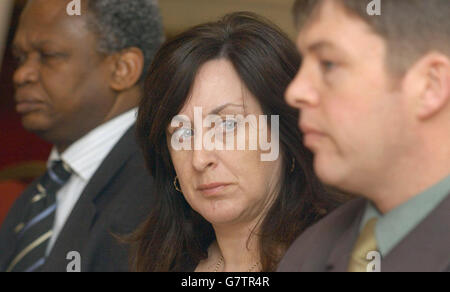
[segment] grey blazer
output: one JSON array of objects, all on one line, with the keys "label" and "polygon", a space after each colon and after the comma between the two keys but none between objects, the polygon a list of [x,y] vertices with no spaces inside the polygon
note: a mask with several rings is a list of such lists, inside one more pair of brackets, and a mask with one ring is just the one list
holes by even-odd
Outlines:
[{"label": "grey blazer", "polygon": [[[112,234],[127,234],[133,231],[145,218],[149,214],[152,203],[152,190],[153,180],[146,169],[143,157],[135,141],[135,131],[133,126],[125,134],[107,156],[86,187],[66,222],[42,270],[47,271],[65,272],[70,261],[66,259],[68,253],[72,251],[80,252],[81,259],[81,271],[128,271],[128,249],[126,245],[120,244]],[[0,230],[0,271],[5,271],[15,252],[16,235],[13,230],[22,220],[24,210],[33,194],[36,183],[35,181],[24,192],[14,204]]]},{"label": "grey blazer", "polygon": [[[301,271],[308,272],[316,272],[329,271],[333,272],[346,271],[348,266],[351,252],[358,236],[360,224],[367,200],[361,199],[355,199],[345,204],[305,231],[291,246],[279,264],[278,271],[285,272],[297,272]],[[381,260],[381,272],[402,271],[410,272],[417,271],[445,271],[450,272],[450,193],[447,198],[395,247],[391,250],[389,254]]]}]

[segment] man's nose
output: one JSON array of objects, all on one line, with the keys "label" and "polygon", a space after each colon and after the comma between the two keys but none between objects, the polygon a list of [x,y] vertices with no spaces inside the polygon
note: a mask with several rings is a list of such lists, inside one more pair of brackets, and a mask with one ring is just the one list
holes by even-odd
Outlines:
[{"label": "man's nose", "polygon": [[300,69],[299,71],[288,87],[285,96],[286,102],[291,106],[299,109],[303,108],[307,106],[313,106],[318,105],[319,101],[319,96],[316,89],[314,87],[312,80],[312,75],[310,75],[306,69]]},{"label": "man's nose", "polygon": [[13,79],[13,81],[16,87],[21,87],[28,84],[32,83],[36,83],[39,79],[39,65],[37,61],[32,59],[33,58],[27,58],[23,63],[18,66],[14,72]]}]

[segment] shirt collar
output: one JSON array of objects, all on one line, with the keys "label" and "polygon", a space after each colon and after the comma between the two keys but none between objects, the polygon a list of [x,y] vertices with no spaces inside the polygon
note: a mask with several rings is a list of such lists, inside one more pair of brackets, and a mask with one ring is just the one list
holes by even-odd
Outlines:
[{"label": "shirt collar", "polygon": [[97,127],[75,142],[61,154],[53,147],[48,160],[47,164],[48,168],[55,160],[62,160],[71,168],[75,175],[76,175],[86,182],[90,179],[107,155],[124,134],[136,121],[137,108],[132,109]]},{"label": "shirt collar", "polygon": [[375,230],[375,234],[377,241],[378,247],[382,255],[385,256],[411,231],[425,219],[450,193],[450,174],[447,177],[437,183],[408,201],[387,213],[383,215],[370,201],[367,205],[361,222],[360,229],[364,228],[367,221],[374,217],[378,218],[377,224]]}]

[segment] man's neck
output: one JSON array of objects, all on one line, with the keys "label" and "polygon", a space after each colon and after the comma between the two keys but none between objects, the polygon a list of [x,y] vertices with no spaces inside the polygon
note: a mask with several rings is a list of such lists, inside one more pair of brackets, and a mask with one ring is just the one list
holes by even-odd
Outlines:
[{"label": "man's neck", "polygon": [[137,85],[127,90],[122,92],[121,92],[115,97],[115,101],[105,116],[99,120],[87,130],[77,133],[76,137],[71,137],[71,139],[67,139],[57,142],[50,139],[48,140],[53,142],[59,154],[61,154],[68,149],[71,145],[91,131],[100,126],[129,111],[138,106],[143,92],[140,86]]},{"label": "man's neck", "polygon": [[385,187],[378,188],[376,194],[375,192],[365,196],[374,203],[378,210],[384,214],[400,206],[439,182],[450,175],[450,161],[446,162],[444,158],[443,160],[438,162],[424,161],[410,166],[403,172],[399,171],[388,179],[390,180],[379,184]]},{"label": "man's neck", "polygon": [[66,140],[58,142],[58,143],[54,142],[54,145],[56,149],[60,155],[66,151],[69,147],[92,131],[104,125],[118,117],[128,112],[133,109],[135,109],[137,105],[135,104],[130,104],[129,107],[125,108],[125,107],[119,112],[113,116],[109,118],[105,118],[104,121],[103,121],[90,129],[79,134],[77,137],[70,140]]}]

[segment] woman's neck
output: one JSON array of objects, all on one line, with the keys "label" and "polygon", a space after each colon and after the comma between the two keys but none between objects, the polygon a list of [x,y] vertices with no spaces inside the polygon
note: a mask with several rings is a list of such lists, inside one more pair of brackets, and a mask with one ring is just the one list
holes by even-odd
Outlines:
[{"label": "woman's neck", "polygon": [[214,226],[216,237],[216,242],[211,245],[210,252],[213,260],[217,259],[216,267],[221,260],[222,262],[218,270],[228,272],[243,272],[251,270],[253,272],[261,270],[260,265],[259,242],[258,237],[253,229],[256,224],[242,224],[237,226]]}]

